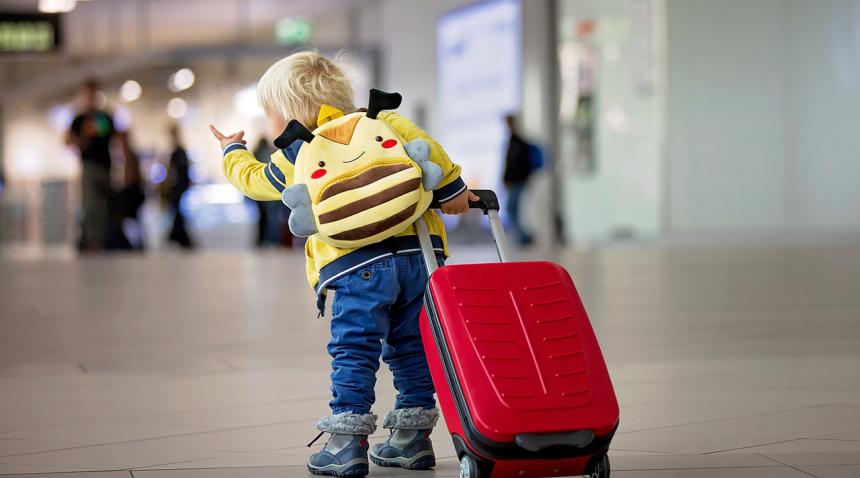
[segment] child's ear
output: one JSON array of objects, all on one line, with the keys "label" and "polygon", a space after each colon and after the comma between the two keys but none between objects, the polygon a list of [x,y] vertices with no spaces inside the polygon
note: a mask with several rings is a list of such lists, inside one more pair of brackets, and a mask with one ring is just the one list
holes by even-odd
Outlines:
[{"label": "child's ear", "polygon": [[340,117],[344,116],[344,112],[336,108],[329,105],[323,104],[320,108],[317,120],[317,128],[328,122]]}]

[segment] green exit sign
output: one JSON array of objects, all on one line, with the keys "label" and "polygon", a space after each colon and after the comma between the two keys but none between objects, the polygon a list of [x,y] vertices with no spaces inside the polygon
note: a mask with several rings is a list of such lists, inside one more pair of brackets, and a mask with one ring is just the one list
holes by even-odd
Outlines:
[{"label": "green exit sign", "polygon": [[275,25],[275,36],[277,43],[284,45],[294,45],[303,44],[307,42],[311,34],[311,26],[309,22],[303,19],[291,18],[282,18]]},{"label": "green exit sign", "polygon": [[7,53],[33,53],[48,52],[58,50],[62,44],[59,15],[55,14],[34,14],[0,13],[0,52]]}]

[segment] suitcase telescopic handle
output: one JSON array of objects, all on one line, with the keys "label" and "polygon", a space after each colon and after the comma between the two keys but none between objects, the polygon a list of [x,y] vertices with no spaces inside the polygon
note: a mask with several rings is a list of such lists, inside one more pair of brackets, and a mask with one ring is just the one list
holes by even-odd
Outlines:
[{"label": "suitcase telescopic handle", "polygon": [[[496,193],[490,190],[470,190],[480,199],[476,201],[470,201],[468,206],[472,209],[480,209],[488,218],[492,236],[495,242],[500,262],[509,262],[511,258],[503,225],[499,216],[499,203]],[[422,217],[415,222],[415,227],[421,247],[424,260],[429,276],[438,268],[434,251],[428,229]],[[435,199],[428,208],[437,209],[441,207]]]}]

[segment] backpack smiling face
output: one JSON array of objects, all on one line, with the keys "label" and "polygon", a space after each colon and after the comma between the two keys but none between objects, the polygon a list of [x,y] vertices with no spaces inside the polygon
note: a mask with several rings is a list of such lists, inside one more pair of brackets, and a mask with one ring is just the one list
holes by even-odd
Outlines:
[{"label": "backpack smiling face", "polygon": [[295,165],[295,182],[306,184],[311,209],[318,235],[326,242],[340,248],[355,248],[374,243],[401,232],[414,222],[427,208],[432,199],[432,191],[426,191],[422,185],[422,169],[408,155],[402,138],[383,121],[367,117],[364,113],[358,112],[332,119],[315,130],[313,140],[301,146]]}]

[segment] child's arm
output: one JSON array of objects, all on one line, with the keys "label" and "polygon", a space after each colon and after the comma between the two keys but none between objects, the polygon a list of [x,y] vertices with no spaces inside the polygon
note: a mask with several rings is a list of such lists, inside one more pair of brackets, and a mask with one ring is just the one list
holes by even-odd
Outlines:
[{"label": "child's arm", "polygon": [[429,159],[441,167],[443,171],[443,179],[434,191],[434,198],[440,202],[442,213],[451,214],[462,214],[469,210],[468,200],[477,201],[478,197],[468,190],[465,183],[460,177],[461,167],[457,164],[452,162],[440,144],[408,119],[394,112],[384,112],[379,115],[396,131],[400,134],[407,143],[416,139],[421,139],[427,142],[430,147],[430,154]]},{"label": "child's arm", "polygon": [[275,154],[269,163],[261,163],[245,148],[244,131],[227,135],[220,133],[214,126],[210,125],[211,132],[220,142],[224,156],[223,167],[224,174],[230,183],[251,199],[263,201],[280,200],[282,190],[292,184],[292,164],[285,159],[281,162]]}]

